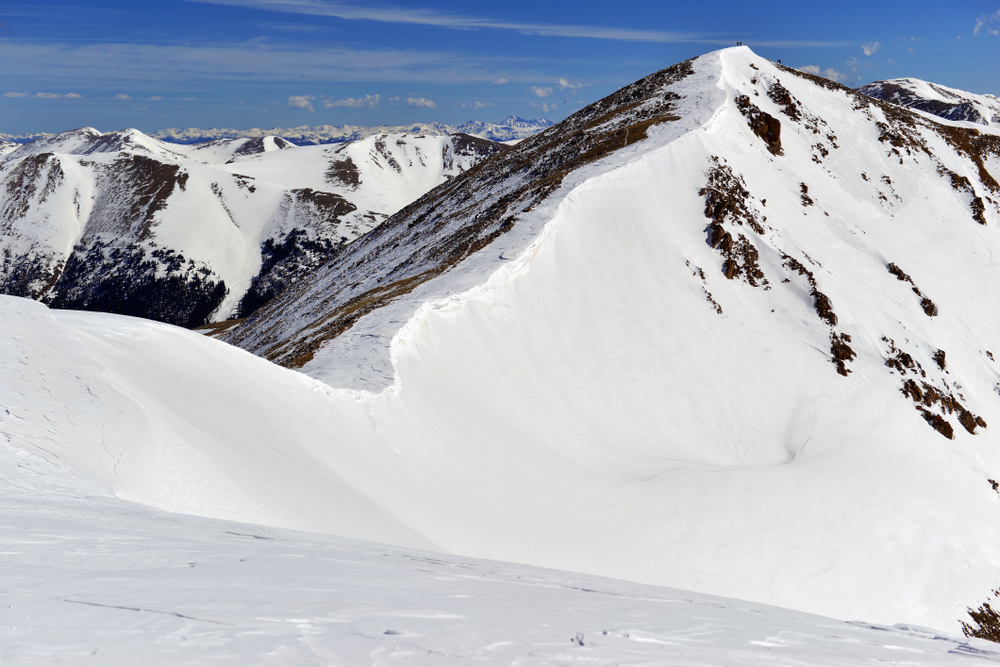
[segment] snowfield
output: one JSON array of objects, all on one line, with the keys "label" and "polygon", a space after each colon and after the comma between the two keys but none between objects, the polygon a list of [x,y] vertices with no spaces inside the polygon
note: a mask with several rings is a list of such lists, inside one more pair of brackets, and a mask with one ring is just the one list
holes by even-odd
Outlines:
[{"label": "snowfield", "polygon": [[[589,113],[608,124],[611,149],[570,170],[555,152],[559,181],[539,188],[520,161],[554,135],[560,144],[602,136],[600,125],[556,126],[425,197],[234,329],[230,340],[262,354],[297,358],[303,374],[181,328],[111,315],[51,310],[34,301],[0,297],[0,432],[11,513],[5,550],[40,567],[38,547],[68,534],[75,545],[38,575],[18,574],[15,602],[33,606],[44,622],[11,624],[18,659],[46,659],[44,651],[89,651],[93,643],[45,628],[72,613],[91,615],[70,627],[99,627],[123,660],[139,645],[117,639],[127,618],[155,656],[191,655],[263,662],[409,662],[478,659],[501,663],[832,664],[878,661],[921,664],[998,657],[988,645],[951,638],[1000,584],[999,352],[1000,311],[995,253],[1000,252],[1000,154],[989,131],[973,135],[774,65],[740,46],[683,63],[659,84],[628,89],[614,113],[629,114],[623,135],[602,107]],[[73,560],[74,549],[103,549],[73,535],[124,536],[108,560]],[[169,554],[161,567],[146,563],[141,553]],[[463,246],[469,228],[489,240]],[[865,622],[850,625],[801,613]]]},{"label": "snowfield", "polygon": [[0,660],[5,665],[71,665],[108,667],[178,665],[439,665],[443,664],[594,665],[843,665],[882,664],[959,665],[995,664],[1000,654],[990,642],[964,639],[911,625],[884,626],[835,620],[751,603],[609,579],[466,558],[323,535],[166,513],[117,499],[77,478],[71,470],[0,441],[0,527],[2,592],[0,612]]}]

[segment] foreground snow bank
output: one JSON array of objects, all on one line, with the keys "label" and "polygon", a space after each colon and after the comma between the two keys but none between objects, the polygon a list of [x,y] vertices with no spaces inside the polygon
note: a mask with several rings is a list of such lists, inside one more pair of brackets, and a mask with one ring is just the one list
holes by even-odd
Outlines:
[{"label": "foreground snow bank", "polygon": [[978,665],[1000,659],[993,645],[908,626],[889,627],[839,621],[745,602],[608,579],[445,555],[340,538],[166,513],[119,500],[74,477],[61,461],[54,464],[0,440],[0,577],[4,583],[0,619],[0,663],[15,665],[69,664],[82,666],[403,664],[408,665],[478,662],[486,664],[687,665],[856,665],[867,664]]}]

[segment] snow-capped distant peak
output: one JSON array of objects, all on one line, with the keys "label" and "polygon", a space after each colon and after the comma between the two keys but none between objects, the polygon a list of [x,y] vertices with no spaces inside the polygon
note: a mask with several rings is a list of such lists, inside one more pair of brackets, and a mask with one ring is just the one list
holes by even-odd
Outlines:
[{"label": "snow-capped distant peak", "polygon": [[951,121],[968,122],[987,127],[1000,127],[1000,98],[991,94],[980,95],[913,78],[899,78],[879,81],[861,86],[857,90],[865,95],[937,116]]},{"label": "snow-capped distant peak", "polygon": [[191,144],[228,140],[273,137],[295,145],[309,145],[346,142],[381,134],[403,134],[433,136],[441,136],[458,133],[463,133],[498,142],[519,140],[550,127],[553,123],[546,119],[530,120],[512,116],[498,123],[471,121],[455,125],[448,125],[440,123],[424,123],[396,126],[304,126],[289,128],[278,127],[267,130],[256,128],[246,130],[226,129],[170,128],[153,133],[153,137],[170,143]]}]

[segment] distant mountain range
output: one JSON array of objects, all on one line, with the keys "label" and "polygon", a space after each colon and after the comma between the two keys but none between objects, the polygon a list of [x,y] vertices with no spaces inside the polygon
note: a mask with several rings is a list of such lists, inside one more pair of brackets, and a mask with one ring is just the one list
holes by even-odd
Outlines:
[{"label": "distant mountain range", "polygon": [[337,254],[341,248],[429,190],[506,148],[501,144],[468,135],[430,135],[378,134],[334,145],[297,147],[278,136],[220,139],[193,145],[168,144],[132,129],[104,134],[92,128],[81,128],[22,144],[4,143],[0,149],[0,293],[39,299],[53,307],[104,311],[137,316],[189,327],[245,315]]},{"label": "distant mountain range", "polygon": [[[499,123],[489,123],[478,121],[471,121],[455,125],[448,125],[440,123],[420,123],[407,125],[370,127],[345,125],[340,127],[328,125],[265,129],[255,128],[243,130],[227,129],[169,128],[148,135],[165,142],[180,144],[193,144],[224,139],[278,137],[298,146],[348,142],[380,134],[401,134],[439,136],[461,133],[498,142],[521,140],[551,126],[553,122],[546,119],[525,119],[512,116]],[[52,136],[44,133],[13,135],[0,133],[0,156],[4,153],[3,143],[24,143]]]}]

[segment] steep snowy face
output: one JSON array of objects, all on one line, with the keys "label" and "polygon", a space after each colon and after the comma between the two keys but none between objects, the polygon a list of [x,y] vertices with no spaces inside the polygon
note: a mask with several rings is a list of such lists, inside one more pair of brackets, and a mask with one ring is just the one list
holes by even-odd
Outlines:
[{"label": "steep snowy face", "polygon": [[988,127],[996,131],[1000,131],[1000,98],[991,94],[979,95],[912,78],[901,78],[874,82],[856,89],[865,95],[905,107],[925,112],[951,121],[968,122]]},{"label": "steep snowy face", "polygon": [[[443,295],[475,284],[529,243],[555,211],[552,196],[566,179],[574,183],[607,169],[613,155],[638,155],[636,144],[647,137],[650,129],[667,123],[676,134],[706,121],[712,94],[693,102],[690,117],[683,120],[674,113],[679,94],[670,88],[692,73],[690,63],[683,63],[653,75],[593,105],[543,133],[531,136],[491,161],[472,169],[406,208],[320,272],[263,312],[227,333],[224,339],[282,364],[298,367],[311,362],[319,349],[352,327],[361,317],[374,316],[341,342],[366,341],[351,353],[374,357],[355,373],[353,360],[346,364],[353,370],[333,382],[372,389],[392,382],[387,343],[399,322],[395,308],[384,309],[417,290],[416,304],[428,294]],[[373,340],[376,350],[366,349]]]},{"label": "steep snowy face", "polygon": [[59,308],[78,308],[134,315],[186,326],[245,315],[337,253],[344,246],[429,189],[504,147],[481,139],[472,150],[464,136],[415,137],[387,135],[365,141],[385,147],[381,153],[369,146],[310,147],[290,152],[291,144],[275,137],[234,140],[196,147],[163,143],[132,129],[103,134],[89,127],[29,143],[6,152],[0,167],[0,254],[3,258],[0,292],[39,299]]}]

